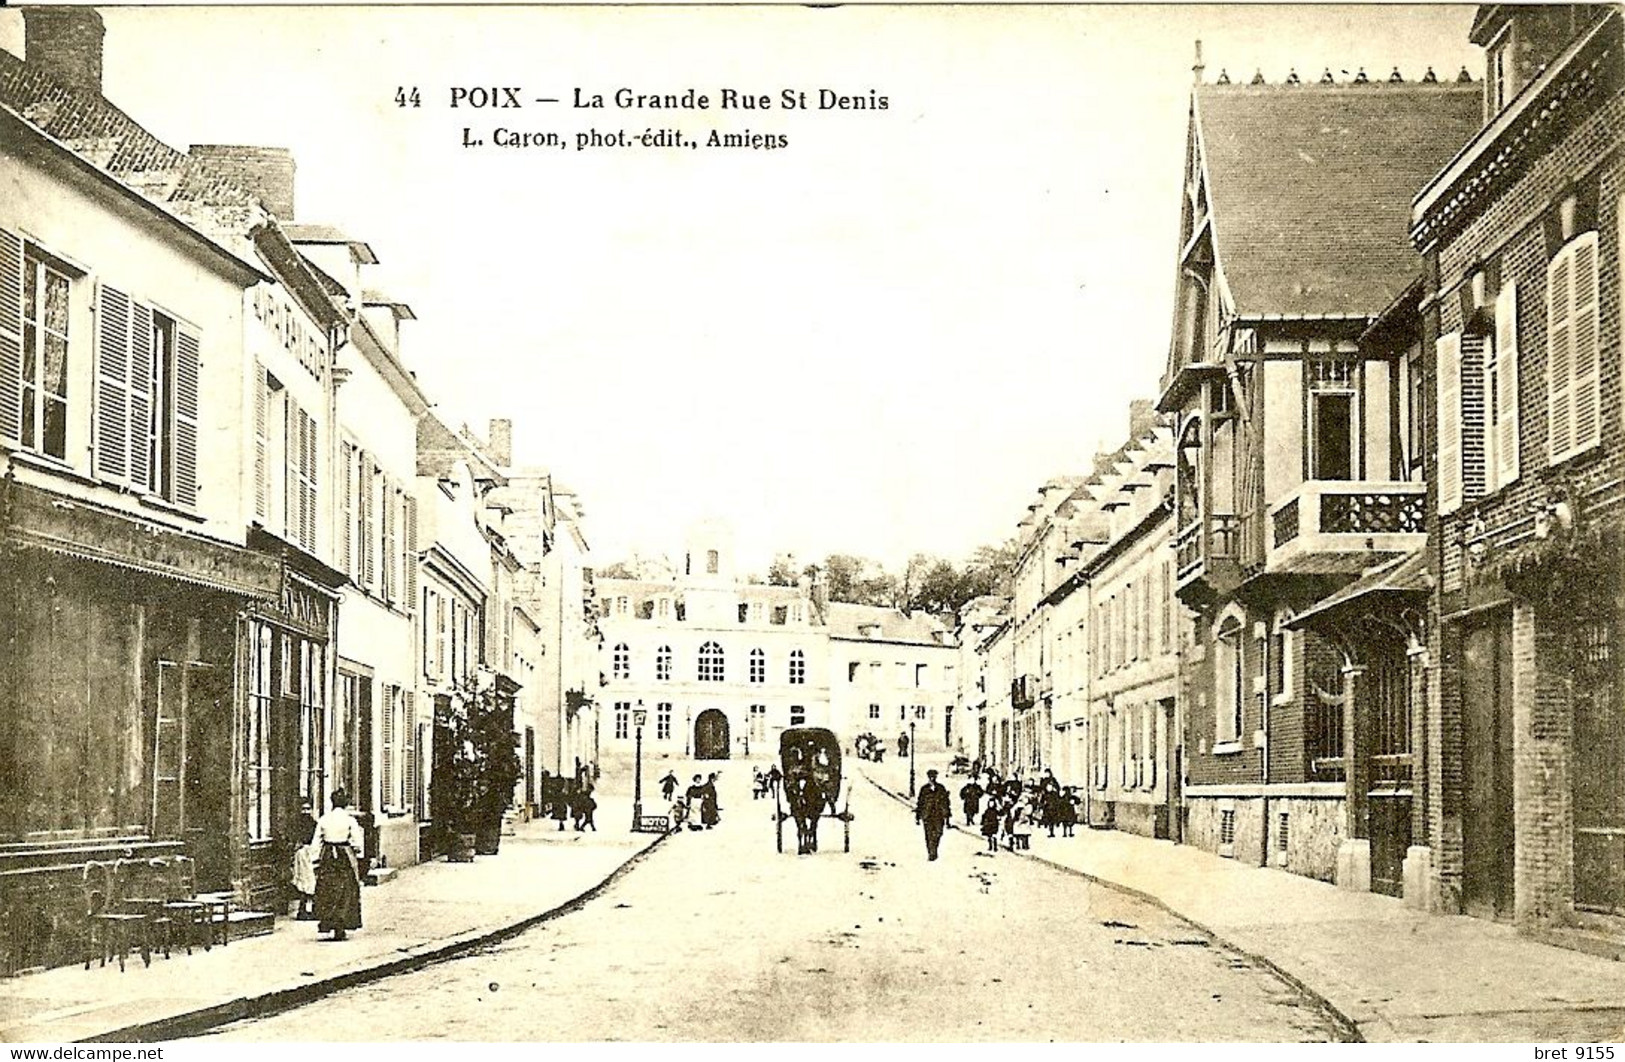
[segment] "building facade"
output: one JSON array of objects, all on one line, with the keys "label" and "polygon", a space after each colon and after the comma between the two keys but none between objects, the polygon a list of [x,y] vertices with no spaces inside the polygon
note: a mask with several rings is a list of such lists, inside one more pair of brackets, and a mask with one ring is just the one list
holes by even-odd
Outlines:
[{"label": "building facade", "polygon": [[951,634],[939,620],[923,613],[906,613],[894,608],[834,602],[827,605],[825,630],[828,638],[830,726],[846,742],[866,731],[888,742],[910,732],[921,751],[942,751],[954,747],[956,676],[959,655]]}]

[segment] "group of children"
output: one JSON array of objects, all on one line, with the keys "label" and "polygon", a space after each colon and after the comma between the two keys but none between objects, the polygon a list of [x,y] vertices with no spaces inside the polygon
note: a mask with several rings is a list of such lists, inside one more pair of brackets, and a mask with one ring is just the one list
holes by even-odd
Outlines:
[{"label": "group of children", "polygon": [[978,826],[987,843],[988,854],[996,853],[1002,843],[1009,851],[1023,845],[1030,834],[1023,826],[1036,826],[1047,829],[1052,838],[1058,827],[1066,837],[1072,836],[1080,815],[1079,798],[1075,787],[1061,787],[1047,770],[1044,779],[1024,783],[1018,779],[1000,780],[996,772],[988,769],[986,787],[979,783],[980,774],[975,774],[960,790],[966,826]]}]

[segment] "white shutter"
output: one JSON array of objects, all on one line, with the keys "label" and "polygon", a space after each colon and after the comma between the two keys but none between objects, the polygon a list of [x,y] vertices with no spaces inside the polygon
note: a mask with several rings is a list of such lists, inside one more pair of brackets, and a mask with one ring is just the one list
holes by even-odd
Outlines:
[{"label": "white shutter", "polygon": [[1574,402],[1573,387],[1574,341],[1572,319],[1573,258],[1572,245],[1560,251],[1548,266],[1547,273],[1547,376],[1549,461],[1555,464],[1574,453]]},{"label": "white shutter", "polygon": [[363,456],[360,468],[360,501],[362,512],[362,531],[360,547],[362,551],[361,581],[364,588],[371,590],[375,585],[376,544],[374,534],[376,515],[376,504],[374,490],[375,473],[370,461]]},{"label": "white shutter", "polygon": [[1489,452],[1493,455],[1489,475],[1492,490],[1498,489],[1516,480],[1520,473],[1519,439],[1517,290],[1515,282],[1507,281],[1496,299],[1494,349],[1495,417],[1490,429]]},{"label": "white shutter", "polygon": [[22,317],[24,253],[21,237],[0,229],[0,441],[15,443],[20,440],[22,416]]},{"label": "white shutter", "polygon": [[1573,398],[1574,451],[1578,453],[1597,445],[1600,439],[1599,310],[1598,233],[1592,230],[1573,241],[1573,262],[1570,322],[1573,339]]},{"label": "white shutter", "polygon": [[1459,332],[1439,337],[1436,346],[1437,409],[1437,451],[1438,511],[1440,515],[1447,515],[1459,509],[1462,503],[1461,338]]},{"label": "white shutter", "polygon": [[256,361],[254,366],[255,464],[255,514],[262,522],[268,520],[269,486],[268,447],[268,405],[269,399],[268,384],[264,368]]},{"label": "white shutter", "polygon": [[154,374],[153,327],[153,313],[150,307],[132,300],[130,317],[129,374],[129,457],[128,464],[130,480],[137,489],[156,491],[161,485],[153,481],[156,470],[150,464],[155,436],[160,443],[164,437],[162,427],[154,434],[152,420],[152,403],[157,382]]},{"label": "white shutter", "polygon": [[405,589],[403,600],[409,611],[415,607],[418,598],[417,541],[417,509],[415,497],[408,493],[404,496],[403,521],[403,577]]},{"label": "white shutter", "polygon": [[1485,367],[1489,344],[1488,337],[1481,335],[1463,335],[1460,346],[1460,439],[1462,495],[1464,501],[1482,497],[1488,490],[1487,476],[1486,443],[1489,434],[1488,413],[1489,398],[1485,381]]},{"label": "white shutter", "polygon": [[341,444],[341,476],[339,486],[340,521],[338,549],[340,569],[348,575],[353,575],[353,531],[354,447],[346,442]]},{"label": "white shutter", "polygon": [[95,443],[93,469],[99,478],[117,481],[128,481],[131,427],[129,420],[130,339],[131,305],[129,296],[103,283],[99,291],[98,338],[95,377]]},{"label": "white shutter", "polygon": [[174,330],[176,348],[175,353],[174,393],[173,500],[182,507],[193,508],[197,505],[198,482],[200,360],[200,344],[198,334],[178,324]]}]

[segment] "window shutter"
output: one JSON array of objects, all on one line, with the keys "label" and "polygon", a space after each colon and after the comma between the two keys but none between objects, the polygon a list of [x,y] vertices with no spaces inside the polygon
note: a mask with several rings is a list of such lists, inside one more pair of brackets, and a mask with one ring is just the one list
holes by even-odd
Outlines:
[{"label": "window shutter", "polygon": [[20,441],[22,405],[22,354],[23,244],[19,236],[0,229],[0,441],[15,443]]},{"label": "window shutter", "polygon": [[403,794],[401,804],[406,810],[415,813],[417,809],[418,780],[416,742],[417,727],[415,709],[415,693],[409,690],[404,693],[404,724],[402,734],[401,771],[403,779]]},{"label": "window shutter", "polygon": [[339,551],[340,569],[348,575],[353,574],[353,525],[354,447],[348,443],[341,443],[341,481],[339,485],[340,524],[338,545]]},{"label": "window shutter", "polygon": [[404,602],[409,610],[414,607],[418,598],[417,541],[417,513],[416,498],[407,493],[404,498],[403,521],[403,573],[405,589]]},{"label": "window shutter", "polygon": [[381,490],[382,498],[381,517],[382,531],[381,572],[382,596],[387,601],[393,601],[396,595],[395,567],[397,562],[395,523],[395,493],[388,478],[383,477]]},{"label": "window shutter", "polygon": [[1518,396],[1517,291],[1515,282],[1508,281],[1496,299],[1495,316],[1496,330],[1493,357],[1495,361],[1495,421],[1491,428],[1493,463],[1490,471],[1491,489],[1498,489],[1516,480],[1520,473]]},{"label": "window shutter", "polygon": [[399,690],[393,686],[385,686],[384,710],[382,714],[381,755],[381,804],[387,808],[398,804],[395,785],[395,745],[397,729],[397,716],[399,709]]},{"label": "window shutter", "polygon": [[370,462],[363,458],[361,466],[361,503],[363,515],[363,531],[361,548],[363,553],[362,578],[364,587],[370,590],[375,586],[376,547],[374,533],[376,515],[375,510],[376,505],[373,485],[375,472]]},{"label": "window shutter", "polygon": [[1485,374],[1488,338],[1482,335],[1463,335],[1460,347],[1460,439],[1462,496],[1464,501],[1481,497],[1487,492],[1487,478],[1486,443],[1492,426],[1488,424],[1488,396],[1485,383]]},{"label": "window shutter", "polygon": [[268,384],[263,366],[256,362],[254,367],[255,465],[255,514],[262,522],[268,519],[269,484],[268,453]]},{"label": "window shutter", "polygon": [[1462,503],[1461,394],[1461,337],[1458,332],[1439,337],[1436,346],[1437,397],[1437,451],[1438,511],[1441,516],[1458,511]]},{"label": "window shutter", "polygon": [[200,343],[197,333],[177,324],[175,331],[175,363],[173,475],[174,501],[183,507],[196,508],[198,493],[199,401],[200,379]]},{"label": "window shutter", "polygon": [[1568,457],[1574,450],[1574,401],[1573,386],[1574,342],[1572,316],[1573,258],[1570,248],[1565,248],[1554,257],[1547,270],[1548,355],[1547,359],[1548,429],[1549,462],[1556,463]]},{"label": "window shutter", "polygon": [[1591,231],[1576,239],[1573,245],[1572,297],[1570,323],[1573,339],[1573,399],[1574,452],[1582,452],[1600,442],[1599,310],[1598,245],[1597,232]]},{"label": "window shutter", "polygon": [[[133,300],[130,305],[129,418],[129,473],[131,482],[138,489],[155,490],[162,485],[153,481],[155,470],[150,463],[154,438],[152,419],[152,404],[155,386],[153,354],[153,314],[151,308]],[[156,435],[160,445],[164,436],[161,429]]]},{"label": "window shutter", "polygon": [[103,283],[99,292],[99,338],[96,361],[94,473],[101,478],[118,481],[128,481],[130,444],[129,401],[131,304],[129,296]]}]

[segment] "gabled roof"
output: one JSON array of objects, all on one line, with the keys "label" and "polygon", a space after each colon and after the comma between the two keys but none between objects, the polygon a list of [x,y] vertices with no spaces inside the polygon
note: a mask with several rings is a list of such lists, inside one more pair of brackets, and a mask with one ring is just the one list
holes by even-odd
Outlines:
[{"label": "gabled roof", "polygon": [[[939,636],[948,630],[938,619],[924,612],[905,613],[893,608],[837,602],[830,602],[827,627],[831,638],[858,641],[868,640],[925,645],[942,645]],[[865,628],[879,628],[871,639]]]},{"label": "gabled roof", "polygon": [[307,244],[342,244],[347,246],[358,261],[364,264],[378,264],[379,260],[371,248],[366,242],[350,237],[334,226],[322,224],[300,224],[286,224],[284,228],[293,242]]},{"label": "gabled roof", "polygon": [[1417,262],[1408,238],[1410,202],[1414,196],[1477,130],[1481,119],[1481,86],[1476,83],[1376,83],[1323,85],[1203,85],[1196,89],[1192,108],[1207,175],[1219,266],[1240,317],[1375,316],[1394,301],[1416,275]]}]

